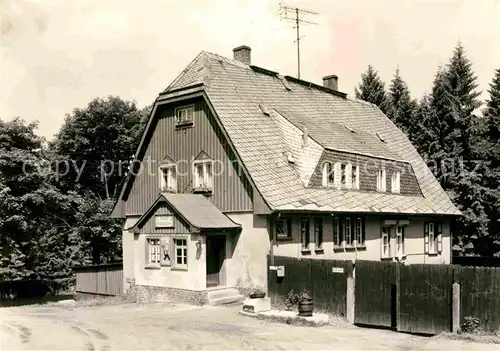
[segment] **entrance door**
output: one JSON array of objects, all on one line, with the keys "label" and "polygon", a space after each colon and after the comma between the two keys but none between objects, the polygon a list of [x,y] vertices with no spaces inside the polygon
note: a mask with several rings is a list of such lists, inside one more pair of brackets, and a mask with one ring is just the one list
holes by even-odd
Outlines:
[{"label": "entrance door", "polygon": [[225,256],[226,236],[212,236],[206,238],[206,249],[207,283],[207,287],[211,287],[220,285],[222,283],[221,278],[221,271]]}]

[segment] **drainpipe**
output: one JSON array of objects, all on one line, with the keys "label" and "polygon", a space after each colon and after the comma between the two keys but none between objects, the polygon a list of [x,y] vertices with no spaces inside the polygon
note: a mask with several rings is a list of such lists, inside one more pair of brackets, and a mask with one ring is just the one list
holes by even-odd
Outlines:
[{"label": "drainpipe", "polygon": [[[269,221],[272,238],[270,251],[271,257],[271,265],[273,266],[275,265],[274,256],[274,247],[276,244],[276,236],[275,223],[275,219],[274,214],[271,214],[270,217],[271,220]],[[279,218],[281,214],[279,212],[277,218]]]}]

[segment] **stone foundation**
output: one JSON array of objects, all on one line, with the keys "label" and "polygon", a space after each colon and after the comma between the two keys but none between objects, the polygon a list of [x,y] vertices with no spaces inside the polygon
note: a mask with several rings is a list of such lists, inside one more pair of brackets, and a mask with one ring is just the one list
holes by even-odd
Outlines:
[{"label": "stone foundation", "polygon": [[135,291],[137,295],[137,301],[143,303],[158,302],[171,301],[187,303],[198,305],[202,305],[208,303],[207,291],[203,290],[203,291],[188,290],[175,288],[153,286],[141,285],[135,285]]}]

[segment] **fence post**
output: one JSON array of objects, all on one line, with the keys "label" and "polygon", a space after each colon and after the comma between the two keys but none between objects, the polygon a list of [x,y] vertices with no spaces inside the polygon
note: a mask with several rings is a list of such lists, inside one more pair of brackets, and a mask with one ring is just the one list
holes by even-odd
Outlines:
[{"label": "fence post", "polygon": [[349,323],[354,324],[355,316],[354,306],[355,304],[355,296],[354,275],[354,271],[355,267],[353,265],[352,267],[349,271],[347,278],[347,284],[346,307],[346,316]]},{"label": "fence post", "polygon": [[452,288],[452,332],[455,333],[460,332],[460,284],[456,282],[454,282]]}]

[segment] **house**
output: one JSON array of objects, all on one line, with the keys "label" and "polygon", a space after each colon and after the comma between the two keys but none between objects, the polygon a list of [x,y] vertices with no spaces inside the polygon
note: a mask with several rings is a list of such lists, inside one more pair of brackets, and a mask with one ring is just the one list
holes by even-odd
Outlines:
[{"label": "house", "polygon": [[250,47],[242,46],[234,49],[234,60],[207,52],[201,52],[157,98],[128,176],[112,213],[113,217],[123,219],[123,263],[126,288],[135,285],[156,298],[163,296],[199,302],[236,298],[240,290],[255,285],[267,286],[267,254],[298,257],[364,260],[399,260],[411,263],[451,263],[451,222],[460,214],[408,139],[377,107],[365,102],[352,100],[338,90],[338,77],[331,75],[323,78],[322,86],[252,65]]}]

